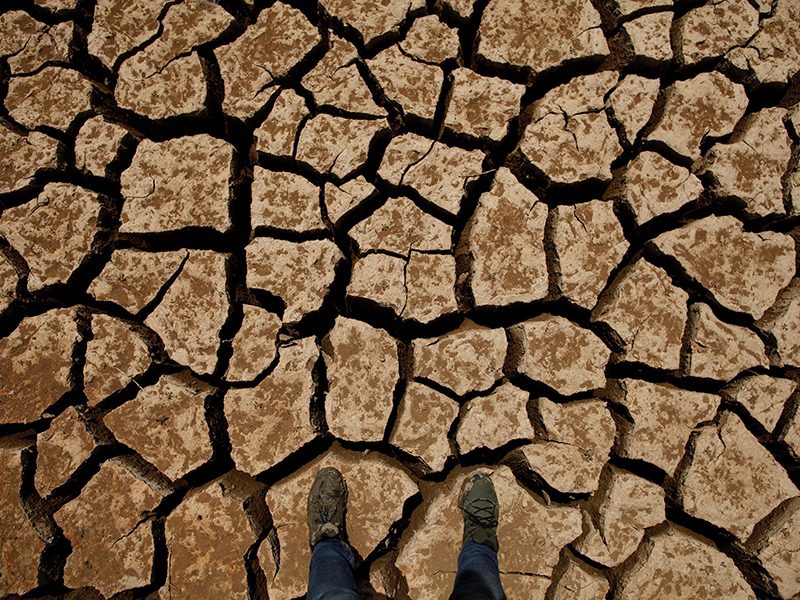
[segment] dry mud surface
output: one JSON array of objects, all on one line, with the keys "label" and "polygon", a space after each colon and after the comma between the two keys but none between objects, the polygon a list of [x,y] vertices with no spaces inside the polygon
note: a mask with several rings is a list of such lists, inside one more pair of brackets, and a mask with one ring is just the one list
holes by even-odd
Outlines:
[{"label": "dry mud surface", "polygon": [[462,531],[457,499],[461,484],[476,468],[491,471],[499,494],[502,580],[511,600],[800,598],[800,277],[797,272],[800,200],[800,3],[796,0],[293,0],[3,0],[0,23],[0,598],[298,598],[304,595],[309,554],[305,521],[306,493],[318,468],[334,464],[350,485],[349,530],[364,598],[444,599],[452,586]]}]

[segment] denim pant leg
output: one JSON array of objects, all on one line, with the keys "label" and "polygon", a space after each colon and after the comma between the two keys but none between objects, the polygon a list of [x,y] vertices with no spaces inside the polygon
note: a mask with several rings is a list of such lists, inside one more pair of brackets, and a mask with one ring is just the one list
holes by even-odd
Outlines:
[{"label": "denim pant leg", "polygon": [[333,539],[323,541],[316,545],[310,562],[308,588],[306,600],[361,600],[356,588],[354,576],[354,561],[352,553],[349,547],[341,541]]},{"label": "denim pant leg", "polygon": [[499,575],[499,568],[497,554],[489,547],[476,543],[470,539],[465,542],[458,558],[458,567],[453,590],[449,600],[506,600]]}]

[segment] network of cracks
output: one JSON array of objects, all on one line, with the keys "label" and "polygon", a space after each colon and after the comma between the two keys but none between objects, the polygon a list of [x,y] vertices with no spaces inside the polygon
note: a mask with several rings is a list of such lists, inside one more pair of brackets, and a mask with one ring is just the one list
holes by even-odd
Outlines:
[{"label": "network of cracks", "polygon": [[364,597],[426,599],[448,595],[462,537],[457,501],[462,482],[478,468],[492,473],[500,502],[500,566],[508,598],[793,598],[800,594],[800,393],[800,278],[797,274],[800,197],[800,6],[789,0],[548,0],[220,1],[187,0],[8,0],[0,10],[0,210],[0,416],[1,596],[99,598],[303,597],[309,556],[305,518],[306,495],[317,469],[330,465],[341,469],[349,485],[348,532]]}]

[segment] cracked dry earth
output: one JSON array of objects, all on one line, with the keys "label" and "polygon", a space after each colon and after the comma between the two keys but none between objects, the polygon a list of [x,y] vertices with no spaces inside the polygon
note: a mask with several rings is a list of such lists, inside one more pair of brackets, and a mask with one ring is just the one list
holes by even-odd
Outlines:
[{"label": "cracked dry earth", "polygon": [[797,272],[800,200],[800,2],[796,0],[363,0],[4,0],[0,13],[0,461],[0,598],[300,598],[305,590],[309,554],[305,521],[306,493],[318,468],[332,464],[344,473],[350,487],[349,529],[364,598],[445,599],[452,585],[461,535],[457,498],[463,480],[476,469],[491,470],[500,498],[501,577],[510,599],[787,599],[800,597],[800,277]]}]

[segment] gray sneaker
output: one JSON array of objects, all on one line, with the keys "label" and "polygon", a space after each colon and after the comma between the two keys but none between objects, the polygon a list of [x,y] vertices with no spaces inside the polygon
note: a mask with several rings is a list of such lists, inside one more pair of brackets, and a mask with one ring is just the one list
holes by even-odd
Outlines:
[{"label": "gray sneaker", "polygon": [[464,520],[464,528],[463,543],[470,539],[475,542],[489,547],[497,553],[499,546],[497,536],[497,529],[499,514],[499,507],[496,492],[490,477],[483,473],[476,473],[465,483],[460,500],[460,506]]},{"label": "gray sneaker", "polygon": [[347,499],[347,488],[342,475],[336,468],[328,467],[318,471],[309,493],[307,508],[307,522],[309,530],[309,540],[312,552],[319,542],[329,539],[345,540],[345,514]]}]

